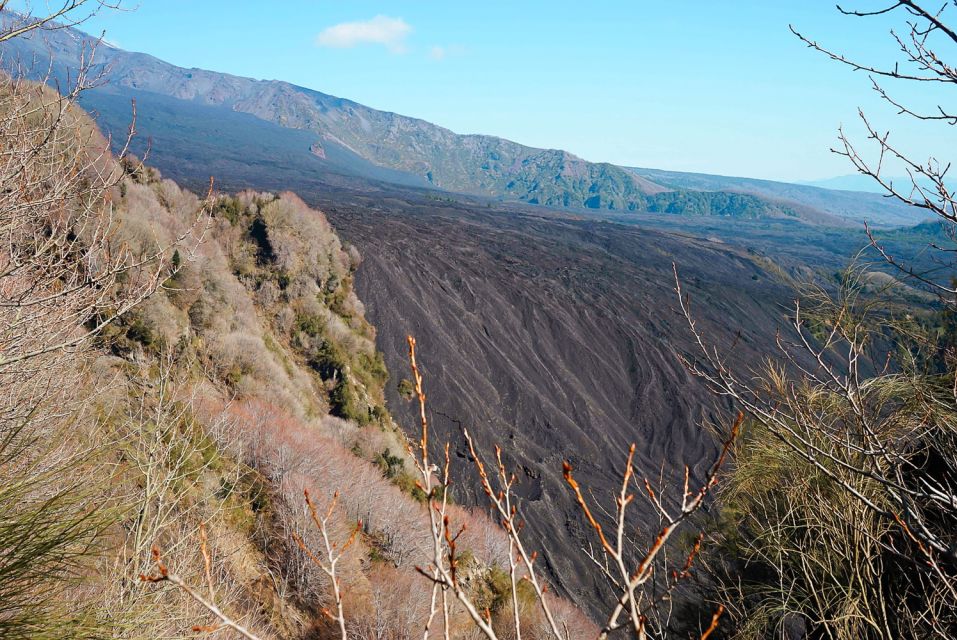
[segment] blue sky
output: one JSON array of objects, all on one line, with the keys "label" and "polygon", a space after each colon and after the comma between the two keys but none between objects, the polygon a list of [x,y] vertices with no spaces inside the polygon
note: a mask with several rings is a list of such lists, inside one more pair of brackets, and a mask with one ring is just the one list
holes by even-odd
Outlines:
[{"label": "blue sky", "polygon": [[[84,26],[91,33],[106,30],[108,39],[126,49],[146,52],[181,66],[205,68],[253,77],[281,79],[379,108],[426,119],[461,133],[490,133],[535,146],[567,149],[591,161],[788,180],[810,180],[854,172],[845,160],[830,153],[839,124],[857,134],[856,109],[860,105],[880,125],[893,127],[895,140],[923,156],[956,148],[954,128],[902,120],[875,98],[867,78],[808,50],[788,30],[789,23],[823,41],[881,62],[893,59],[888,19],[862,20],[840,16],[829,0],[593,0],[589,2],[543,1],[331,1],[141,0],[127,12],[105,12]],[[931,106],[936,96],[902,85],[900,95]],[[874,0],[857,0],[857,7],[876,7]]]}]

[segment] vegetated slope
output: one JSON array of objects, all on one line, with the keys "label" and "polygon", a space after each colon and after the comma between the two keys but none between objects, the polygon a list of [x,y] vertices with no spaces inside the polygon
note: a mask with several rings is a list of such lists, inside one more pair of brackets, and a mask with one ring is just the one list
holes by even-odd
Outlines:
[{"label": "vegetated slope", "polygon": [[848,222],[866,220],[874,224],[888,226],[905,226],[919,223],[924,218],[920,212],[897,201],[876,193],[855,192],[827,189],[813,186],[747,178],[672,171],[644,168],[632,168],[633,172],[655,182],[676,189],[696,190],[705,192],[726,191],[754,195],[796,210],[811,209]]},{"label": "vegetated slope", "polygon": [[[352,284],[360,255],[341,241],[325,217],[291,193],[244,192],[201,199],[130,157],[115,161],[87,115],[49,90],[23,82],[0,91],[0,112],[10,153],[18,159],[4,175],[19,186],[7,190],[8,222],[3,230],[6,264],[0,276],[6,335],[0,430],[0,509],[4,514],[0,547],[4,578],[0,636],[9,637],[183,638],[218,622],[205,607],[177,592],[175,574],[262,638],[340,638],[323,612],[333,597],[331,579],[310,559],[331,541],[342,554],[336,581],[344,591],[349,638],[418,638],[428,619],[433,585],[415,570],[434,559],[428,505],[413,479],[404,438],[383,405],[387,370]],[[505,534],[484,516],[452,504],[449,519],[468,530],[458,538],[459,578],[482,610],[510,620]],[[554,611],[583,638],[597,632],[575,607],[553,598]],[[460,605],[452,603],[447,634],[460,638],[470,624]],[[536,610],[526,606],[524,628],[531,637],[545,640]],[[321,532],[303,501],[305,489],[329,522]],[[114,265],[116,277],[103,276],[102,264]]]},{"label": "vegetated slope", "polygon": [[[197,233],[171,258],[176,271],[153,296],[104,331],[98,338],[99,359],[89,383],[102,431],[96,432],[102,456],[115,457],[102,480],[107,504],[117,503],[107,534],[97,541],[99,570],[88,575],[77,598],[91,608],[104,637],[119,637],[129,627],[142,637],[180,637],[208,620],[208,614],[185,599],[135,579],[156,572],[149,549],[155,543],[178,574],[198,588],[204,581],[199,535],[207,535],[218,601],[262,637],[334,637],[322,610],[331,599],[331,584],[295,541],[296,535],[317,553],[323,543],[302,502],[306,488],[323,510],[338,493],[330,534],[341,548],[360,518],[363,526],[339,566],[351,636],[372,638],[385,619],[395,638],[413,638],[426,623],[431,585],[415,571],[431,558],[427,508],[410,472],[405,439],[385,409],[383,391],[388,375],[352,283],[359,253],[341,242],[325,217],[291,194],[249,193],[214,197],[208,221],[198,199],[152,169],[126,161],[126,176],[112,194],[121,236],[140,252],[173,241],[193,225]],[[505,543],[502,532],[486,518],[453,505],[450,518],[469,529],[458,542],[469,558],[460,568],[475,597],[500,615],[509,595],[501,591]],[[571,606],[555,600],[558,613],[581,634],[593,633],[589,622]],[[452,634],[468,626],[463,610],[452,606]],[[537,638],[535,613],[530,612],[526,628]]]}]

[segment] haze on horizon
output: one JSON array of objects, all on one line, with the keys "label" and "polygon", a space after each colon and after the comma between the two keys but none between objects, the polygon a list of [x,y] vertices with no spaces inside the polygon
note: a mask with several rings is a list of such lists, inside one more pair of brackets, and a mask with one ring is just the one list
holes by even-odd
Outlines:
[{"label": "haze on horizon", "polygon": [[[730,4],[688,0],[676,4],[603,0],[583,8],[579,3],[533,0],[517,6],[498,0],[483,3],[395,2],[286,2],[275,11],[256,3],[141,0],[128,11],[104,11],[82,27],[128,50],[146,52],[175,64],[268,79],[280,79],[378,108],[428,120],[457,132],[495,135],[536,147],[565,149],[588,160],[625,165],[792,181],[818,180],[853,173],[849,163],[829,151],[841,125],[864,143],[856,111],[860,105],[879,128],[891,128],[899,145],[926,153],[954,148],[957,136],[932,125],[902,119],[870,89],[870,79],[808,49],[787,29],[789,25],[848,54],[879,60],[889,46],[872,35],[890,28],[881,16],[864,21],[839,15],[832,2],[775,3],[748,1]],[[907,98],[932,109],[940,93],[903,86]],[[860,0],[855,6],[866,10],[876,3]]]}]

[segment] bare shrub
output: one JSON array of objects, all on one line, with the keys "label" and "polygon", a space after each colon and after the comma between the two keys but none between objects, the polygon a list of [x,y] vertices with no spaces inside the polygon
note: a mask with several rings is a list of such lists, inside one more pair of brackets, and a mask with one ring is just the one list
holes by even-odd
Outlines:
[{"label": "bare shrub", "polygon": [[421,625],[428,615],[429,605],[429,591],[422,588],[421,578],[408,570],[400,570],[387,563],[378,563],[369,572],[370,591],[368,611],[351,621],[350,630],[353,637],[365,640],[413,640],[421,637]]},{"label": "bare shrub", "polygon": [[[885,248],[877,231],[867,230],[871,246],[899,279],[939,295],[939,313],[913,308],[897,315],[859,268],[849,268],[837,290],[808,289],[794,309],[791,330],[765,364],[754,371],[739,371],[698,332],[688,301],[677,284],[679,300],[700,351],[688,364],[691,370],[748,413],[749,427],[738,454],[738,465],[726,484],[727,505],[716,538],[721,554],[710,557],[718,595],[729,607],[736,637],[755,638],[782,632],[836,638],[954,637],[957,624],[957,401],[953,332],[947,328],[955,303],[953,252],[957,214],[953,192],[946,183],[950,164],[932,157],[924,161],[898,146],[890,132],[879,131],[861,110],[868,146],[858,145],[840,129],[838,152],[885,191],[886,195],[935,217],[942,239],[929,248],[934,267],[922,271]],[[956,118],[944,103],[926,113],[895,97],[898,88],[913,83],[950,88],[957,78],[946,58],[957,38],[947,19],[950,2],[929,9],[921,2],[903,0],[865,9],[837,7],[841,13],[856,18],[885,16],[902,18],[889,43],[898,58],[886,66],[852,58],[791,28],[803,42],[840,63],[870,74],[874,90],[905,119],[952,125]],[[893,171],[906,172],[904,185],[887,177]]]},{"label": "bare shrub", "polygon": [[[430,460],[429,429],[423,380],[416,361],[415,340],[409,335],[409,354],[415,391],[419,404],[422,437],[414,451],[421,487],[428,499],[432,551],[429,564],[417,570],[434,584],[429,623],[438,618],[448,633],[449,600],[454,598],[485,638],[522,637],[523,620],[527,615],[520,598],[521,587],[526,586],[532,602],[536,603],[543,619],[537,626],[541,638],[570,638],[568,628],[560,625],[546,594],[548,586],[535,570],[537,552],[529,549],[522,535],[523,525],[512,490],[517,478],[505,468],[499,448],[489,471],[466,430],[465,436],[483,488],[492,511],[498,518],[508,537],[507,559],[510,603],[495,619],[488,605],[483,610],[463,578],[461,537],[467,527],[453,520],[448,503],[451,461],[447,444],[441,466]],[[669,508],[652,490],[647,480],[639,481],[632,465],[634,446],[630,449],[622,476],[622,487],[614,502],[613,531],[606,533],[573,475],[572,468],[566,463],[564,471],[566,481],[595,534],[601,550],[599,555],[590,554],[617,596],[598,638],[603,638],[620,629],[628,628],[639,638],[666,631],[670,596],[677,583],[687,575],[695,555],[694,549],[680,569],[676,567],[670,579],[666,551],[670,539],[700,507],[717,480],[717,474],[735,439],[740,422],[739,417],[717,461],[699,488],[690,487],[687,467],[682,495],[677,508]],[[662,525],[649,546],[643,548],[625,532],[629,529],[627,510],[634,498],[632,484],[639,491],[645,491],[661,515]],[[709,636],[722,612],[719,607],[710,626],[700,637]],[[665,573],[664,582],[653,578],[656,573]]]},{"label": "bare shrub", "polygon": [[[821,291],[815,302],[797,306],[791,340],[781,339],[779,356],[760,370],[739,374],[698,334],[685,297],[681,303],[701,350],[699,358],[688,363],[690,369],[747,411],[752,425],[739,453],[739,464],[728,481],[727,527],[718,537],[728,550],[715,575],[745,637],[758,637],[786,621],[841,638],[949,636],[957,621],[954,554],[957,524],[953,466],[957,456],[957,419],[949,376],[923,372],[906,347],[899,359],[870,348],[883,343],[891,326],[879,300],[859,294],[857,278],[850,276],[836,299]],[[867,376],[865,369],[876,365],[885,368]]]},{"label": "bare shrub", "polygon": [[[0,629],[5,638],[32,634],[65,635],[96,632],[84,603],[68,609],[60,600],[104,527],[97,492],[80,482],[85,477],[94,477],[103,464],[89,439],[99,424],[89,415],[77,418],[88,345],[105,327],[153,294],[173,270],[170,259],[178,245],[188,255],[192,227],[165,243],[128,243],[117,215],[115,188],[125,173],[109,152],[109,145],[75,103],[90,81],[84,66],[64,95],[5,73],[0,78],[0,361],[0,509],[4,514],[0,528]],[[0,42],[87,16],[100,8],[101,3],[75,0],[38,17],[4,14]]]}]

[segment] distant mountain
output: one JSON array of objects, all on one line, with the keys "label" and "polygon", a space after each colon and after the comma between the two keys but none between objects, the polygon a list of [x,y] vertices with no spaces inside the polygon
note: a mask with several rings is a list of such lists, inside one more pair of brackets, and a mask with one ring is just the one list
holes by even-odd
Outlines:
[{"label": "distant mountain", "polygon": [[[85,106],[98,112],[100,126],[120,136],[128,123],[130,99],[136,98],[141,117],[137,125],[142,138],[159,139],[180,153],[179,160],[209,166],[211,173],[234,156],[227,174],[231,179],[284,162],[296,173],[338,182],[357,178],[550,206],[620,212],[639,212],[748,218],[787,218],[829,226],[842,226],[865,219],[881,226],[909,225],[920,221],[909,208],[873,194],[851,193],[759,180],[619,167],[611,164],[587,162],[563,150],[532,148],[494,136],[458,134],[425,121],[375,109],[347,100],[277,80],[257,80],[199,69],[179,68],[147,54],[128,52],[101,42],[96,50],[92,72],[103,76],[100,86],[86,94]],[[0,44],[5,65],[34,62],[38,74],[45,73],[51,60],[55,79],[65,83],[76,71],[96,40],[75,29],[58,29]],[[183,140],[184,129],[196,139]]]},{"label": "distant mountain", "polygon": [[806,217],[818,212],[849,222],[867,220],[874,224],[892,226],[909,226],[921,222],[924,217],[919,211],[879,194],[826,189],[814,186],[739,177],[734,177],[643,168],[630,168],[635,174],[669,188],[705,191],[726,191],[752,195],[799,211]]},{"label": "distant mountain", "polygon": [[[96,50],[94,73],[104,73],[105,82],[97,92],[147,93],[251,115],[283,127],[307,131],[314,135],[311,151],[321,158],[345,151],[379,167],[408,174],[409,178],[444,190],[511,199],[552,206],[571,206],[620,210],[645,210],[645,196],[666,190],[615,165],[587,162],[565,151],[532,148],[492,136],[460,135],[425,121],[369,108],[360,104],[281,81],[257,80],[197,69],[182,69],[145,54],[132,53],[102,44]],[[5,60],[37,60],[43,72],[51,55],[58,76],[64,77],[79,67],[84,52],[88,55],[92,38],[74,29],[63,29],[4,43]]]},{"label": "distant mountain", "polygon": [[[531,148],[494,136],[457,134],[425,121],[370,108],[358,103],[276,80],[257,80],[209,71],[176,67],[146,54],[132,53],[102,43],[97,47],[93,72],[104,76],[100,87],[87,93],[85,104],[100,113],[99,125],[120,135],[129,115],[129,99],[136,98],[141,117],[137,125],[141,136],[162,140],[186,155],[178,159],[214,167],[223,165],[231,154],[235,157],[228,175],[234,179],[256,168],[267,168],[282,160],[303,175],[310,173],[339,182],[353,177],[551,206],[622,212],[639,211],[684,215],[708,215],[753,218],[785,217],[836,226],[843,223],[825,210],[806,203],[766,198],[765,194],[724,187],[708,189],[660,184],[639,172],[609,164],[587,162],[563,150]],[[52,58],[54,75],[63,82],[76,71],[94,40],[76,29],[63,29],[3,43],[4,61],[34,61],[42,73]],[[876,216],[873,207],[862,207],[840,217]],[[197,140],[183,145],[183,128],[192,132]]]},{"label": "distant mountain", "polygon": [[[826,189],[883,194],[887,193],[872,177],[861,174],[853,174],[806,182],[799,182],[798,184],[821,187]],[[894,177],[882,176],[883,180],[887,181],[903,194],[908,196],[912,187],[912,179],[907,176],[898,176]],[[924,179],[918,179],[918,184],[932,193],[936,190],[931,181]],[[957,190],[957,184],[948,179],[945,183],[950,191]]]},{"label": "distant mountain", "polygon": [[[867,176],[859,174],[850,174],[852,175],[837,176],[818,180],[808,181],[799,181],[794,184],[818,187],[833,190],[850,191],[870,193],[884,193],[883,189],[871,178]],[[898,179],[893,179],[896,184]]]}]

